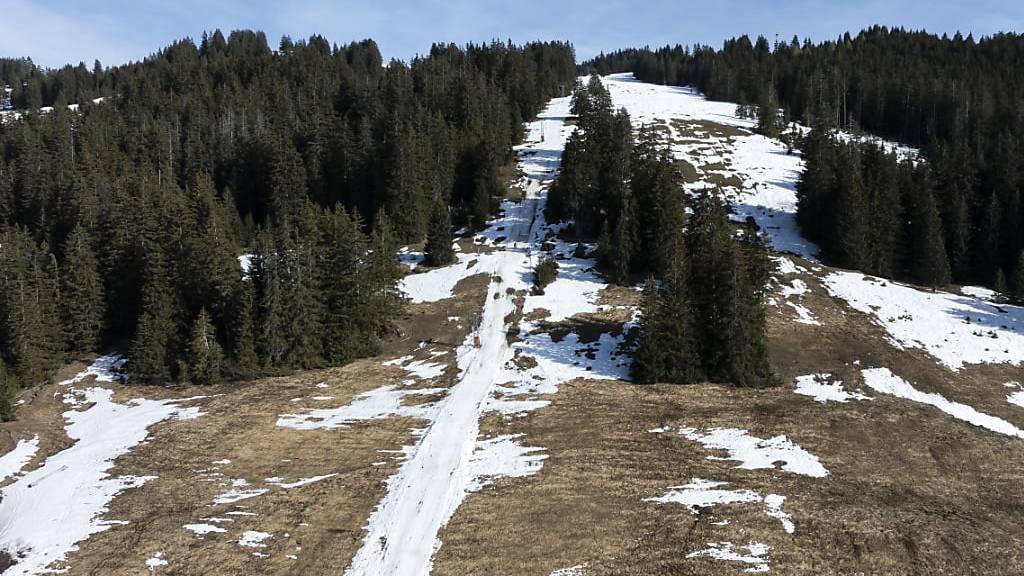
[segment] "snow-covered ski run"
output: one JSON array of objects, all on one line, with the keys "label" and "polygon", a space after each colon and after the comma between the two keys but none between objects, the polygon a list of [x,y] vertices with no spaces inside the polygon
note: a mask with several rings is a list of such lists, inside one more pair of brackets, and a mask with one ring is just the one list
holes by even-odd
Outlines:
[{"label": "snow-covered ski run", "polygon": [[425,431],[409,457],[388,483],[387,494],[369,519],[367,536],[346,572],[350,576],[420,576],[431,572],[433,554],[440,545],[438,534],[462,502],[474,479],[471,458],[477,445],[480,418],[491,390],[499,380],[508,346],[505,319],[515,308],[515,296],[507,281],[531,275],[531,255],[538,252],[539,232],[544,223],[543,210],[546,185],[556,172],[565,140],[563,126],[569,103],[568,97],[553,101],[529,128],[528,142],[519,148],[520,167],[526,175],[526,198],[518,204],[507,203],[503,221],[507,238],[496,258],[488,258],[484,269],[492,277],[483,306],[478,332],[480,347],[474,346],[472,334],[458,350],[459,379],[443,400],[437,416]]}]

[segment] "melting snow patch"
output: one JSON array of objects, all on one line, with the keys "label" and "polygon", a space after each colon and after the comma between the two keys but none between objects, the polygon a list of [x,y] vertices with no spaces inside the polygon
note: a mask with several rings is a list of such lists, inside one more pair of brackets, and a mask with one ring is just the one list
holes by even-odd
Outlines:
[{"label": "melting snow patch", "polygon": [[159,567],[168,565],[168,563],[163,557],[163,552],[156,552],[152,557],[148,558],[145,562],[145,564],[150,571],[150,572],[154,572]]},{"label": "melting snow patch", "polygon": [[842,381],[833,379],[832,375],[827,373],[820,373],[800,376],[796,377],[796,384],[795,393],[808,396],[819,402],[824,403],[831,401],[845,403],[851,400],[871,400],[872,398],[857,392],[849,392],[842,386]]},{"label": "melting snow patch", "polygon": [[769,571],[769,567],[767,555],[770,548],[765,544],[751,540],[745,547],[748,551],[745,555],[733,550],[733,546],[731,542],[708,543],[708,548],[687,554],[687,558],[708,557],[718,560],[737,562],[754,565],[744,571],[750,573],[763,573]]},{"label": "melting snow patch", "polygon": [[430,419],[436,411],[435,404],[422,404],[409,406],[403,405],[404,397],[412,395],[430,395],[446,391],[442,388],[436,388],[409,390],[401,390],[392,385],[386,385],[361,394],[355,397],[350,404],[336,408],[326,409],[315,409],[303,414],[284,414],[277,419],[277,426],[300,430],[331,429],[346,427],[355,422],[379,419],[391,416],[403,416]]},{"label": "melting snow patch", "polygon": [[1024,390],[1018,382],[1010,382],[1004,385],[1010,387],[1015,387],[1019,390],[1007,395],[1007,401],[1020,407],[1024,408]]},{"label": "melting snow patch", "polygon": [[[113,403],[113,390],[92,387],[82,390],[71,388],[65,397],[71,406],[88,405],[84,410],[72,409],[64,412],[65,432],[74,444],[50,457],[39,467],[22,475],[0,491],[0,548],[19,561],[4,574],[15,575],[39,573],[55,562],[64,560],[80,541],[121,522],[101,519],[110,501],[124,490],[140,486],[154,477],[129,475],[113,477],[108,473],[117,458],[145,440],[150,426],[178,414],[182,409],[175,401],[135,399],[125,404]],[[91,377],[107,382],[116,380],[123,361],[119,356],[105,356],[98,359],[87,370],[60,384],[68,387]]]},{"label": "melting snow patch", "polygon": [[226,530],[215,525],[204,523],[196,523],[194,524],[187,524],[183,526],[183,528],[192,532],[201,537],[211,533],[225,533]]},{"label": "melting snow patch", "polygon": [[114,354],[97,358],[90,366],[70,379],[60,382],[57,386],[68,386],[80,383],[87,378],[94,377],[96,382],[113,382],[121,380],[124,376],[121,371],[127,360],[120,355]]},{"label": "melting snow patch", "polygon": [[766,514],[771,517],[778,519],[781,523],[785,531],[790,534],[794,534],[795,527],[792,521],[792,516],[782,510],[782,506],[785,500],[785,496],[774,494],[769,494],[764,497],[764,502],[766,506]]},{"label": "melting snow patch", "polygon": [[577,565],[571,567],[559,569],[551,572],[549,576],[585,576],[584,565]]},{"label": "melting snow patch", "polygon": [[0,482],[14,476],[20,472],[22,468],[30,462],[38,450],[39,437],[36,435],[30,440],[20,439],[12,450],[0,457]]},{"label": "melting snow patch", "polygon": [[807,272],[806,268],[796,265],[790,258],[782,256],[771,258],[776,262],[779,274],[795,274],[799,272]]},{"label": "melting snow patch", "polygon": [[749,490],[736,490],[722,489],[717,487],[728,485],[728,482],[712,481],[695,478],[690,483],[683,486],[671,487],[667,493],[659,497],[645,499],[645,501],[651,501],[664,504],[669,503],[681,504],[687,507],[695,515],[700,509],[721,504],[756,502],[762,501],[761,496],[756,492]]},{"label": "melting snow patch", "polygon": [[446,368],[445,364],[429,362],[422,360],[407,363],[402,368],[416,377],[422,379],[431,379],[439,377],[445,372]]},{"label": "melting snow patch", "polygon": [[763,439],[749,435],[746,430],[731,428],[714,428],[703,434],[692,428],[681,428],[678,433],[692,440],[699,442],[708,448],[728,451],[729,456],[725,458],[707,456],[712,460],[737,460],[741,462],[738,468],[749,469],[774,468],[775,462],[784,462],[782,469],[797,474],[813,477],[825,477],[828,473],[817,457],[795,444],[784,435]]},{"label": "melting snow patch", "polygon": [[263,544],[264,541],[272,536],[272,534],[263,532],[250,530],[243,533],[242,537],[238,541],[239,546],[254,548],[265,548],[267,544]]},{"label": "melting snow patch", "polygon": [[890,343],[899,349],[910,348],[922,348],[951,370],[958,370],[965,364],[990,363],[1007,363],[1019,365],[1024,361],[1024,308],[1007,305],[996,305],[971,297],[942,292],[928,292],[890,281],[877,279],[853,272],[834,272],[823,278],[823,284],[832,295],[842,299],[855,309],[869,315],[887,331]]},{"label": "melting snow patch", "polygon": [[950,401],[936,393],[929,393],[918,390],[905,380],[894,374],[887,368],[873,368],[862,370],[865,384],[878,392],[890,394],[898,397],[933,406],[955,418],[998,433],[1019,438],[1024,438],[1024,431],[1003,419],[982,413],[967,405]]},{"label": "melting snow patch", "polygon": [[477,491],[490,484],[500,477],[524,477],[537,473],[542,467],[547,455],[536,453],[543,451],[543,448],[523,446],[516,440],[524,434],[513,434],[479,441],[470,461],[470,467],[473,478],[466,487],[467,492]]},{"label": "melting snow patch", "polygon": [[233,488],[215,497],[212,502],[217,505],[224,504],[229,504],[259,496],[268,492],[270,490],[261,488],[249,489],[244,489],[248,484],[247,480],[237,479],[233,481]]},{"label": "melting snow patch", "polygon": [[796,322],[809,325],[822,325],[819,321],[815,319],[812,313],[805,307],[801,304],[787,301],[786,304],[794,309],[797,315]]},{"label": "melting snow patch", "polygon": [[327,479],[338,475],[336,473],[332,473],[330,474],[322,475],[300,479],[291,483],[285,483],[279,478],[267,478],[265,482],[285,489],[289,489],[307,485]]}]

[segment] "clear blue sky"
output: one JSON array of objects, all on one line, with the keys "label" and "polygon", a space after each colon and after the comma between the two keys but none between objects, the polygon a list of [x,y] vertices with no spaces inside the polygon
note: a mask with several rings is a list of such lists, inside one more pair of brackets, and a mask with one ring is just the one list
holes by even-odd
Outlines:
[{"label": "clear blue sky", "polygon": [[972,32],[977,36],[1024,29],[1024,0],[929,1],[919,0],[755,0],[633,0],[504,0],[363,0],[358,2],[319,0],[204,0],[3,0],[0,10],[0,56],[29,56],[40,65],[55,66],[99,59],[108,66],[142,58],[175,39],[189,36],[198,40],[204,30],[251,28],[265,31],[273,48],[284,33],[298,39],[318,32],[337,44],[372,36],[386,57],[406,58],[427,51],[432,41],[476,42],[499,38],[520,42],[536,39],[560,39],[572,41],[581,60],[600,52],[628,46],[706,43],[718,46],[723,39],[744,33],[789,39],[795,34],[816,40],[831,39],[848,30],[854,32],[875,23],[937,32]]}]

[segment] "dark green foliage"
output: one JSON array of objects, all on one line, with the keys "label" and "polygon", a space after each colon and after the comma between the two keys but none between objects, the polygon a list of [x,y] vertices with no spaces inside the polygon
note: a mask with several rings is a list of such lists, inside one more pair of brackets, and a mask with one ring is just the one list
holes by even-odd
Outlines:
[{"label": "dark green foliage", "polygon": [[[137,382],[163,383],[183,378],[209,381],[341,363],[374,352],[400,310],[396,248],[431,235],[439,263],[450,258],[451,219],[478,229],[493,214],[503,190],[499,169],[510,161],[525,119],[533,118],[549,98],[566,94],[575,78],[573,50],[565,43],[434,45],[425,56],[385,64],[372,40],[336,46],[317,35],[303,41],[282,40],[280,52],[272,52],[263,33],[237,30],[226,37],[219,32],[172,44],[143,61],[109,69],[79,66],[46,71],[25,60],[0,59],[0,84],[13,86],[10,103],[15,108],[56,107],[0,126],[0,355],[14,378],[26,386],[45,381],[63,359],[63,352],[88,353],[129,344],[129,368]],[[225,351],[216,369],[193,346],[200,316],[207,349]],[[252,252],[252,270],[243,277],[236,257]],[[81,104],[73,112],[63,102]]]},{"label": "dark green foliage", "polygon": [[[945,243],[947,239],[957,247],[954,253],[961,270],[966,269],[966,205],[956,187],[938,190],[928,162],[902,161],[872,144],[843,143],[815,128],[804,141],[807,169],[797,184],[798,220],[805,235],[820,246],[824,257],[834,265],[862,270],[870,274],[907,280],[927,286],[942,286],[950,281],[951,267]],[[937,199],[941,193],[945,198],[946,218],[942,219]],[[990,243],[994,248],[996,241],[993,237]]]},{"label": "dark green foliage", "polygon": [[639,382],[689,383],[709,379],[744,386],[762,386],[776,383],[768,364],[762,299],[769,272],[765,247],[758,239],[737,241],[734,237],[736,227],[728,220],[728,209],[717,193],[705,192],[694,202],[694,213],[687,225],[681,183],[668,147],[653,127],[642,127],[634,145],[627,113],[613,113],[610,96],[595,76],[586,87],[577,85],[571,109],[578,116],[579,128],[569,140],[562,162],[562,171],[553,186],[548,206],[550,218],[574,218],[577,232],[585,238],[598,236],[598,263],[611,282],[627,285],[632,274],[643,273],[650,277],[645,290],[639,345],[634,355],[633,378]]},{"label": "dark green foliage", "polygon": [[10,373],[5,363],[0,359],[0,421],[10,421],[14,419],[16,414],[16,395],[20,387],[14,376]]},{"label": "dark green foliage", "polygon": [[[578,232],[585,237],[596,237],[607,224],[611,234],[632,237],[635,231],[629,230],[634,224],[627,221],[616,230],[620,215],[629,202],[624,199],[630,176],[633,141],[629,117],[625,110],[614,111],[610,95],[595,75],[586,86],[578,84],[574,90],[571,110],[577,117],[577,129],[568,139],[562,158],[562,166],[557,180],[549,194],[548,219],[573,219]],[[626,268],[631,257],[632,246],[624,246],[613,260],[625,259]]]},{"label": "dark green foliage", "polygon": [[[1020,150],[1024,149],[1024,119],[1020,112],[1024,94],[1024,76],[1019,72],[1024,58],[1024,35],[1007,33],[976,40],[973,36],[949,36],[875,26],[859,33],[816,44],[795,39],[770,46],[764,38],[739,37],[726,41],[720,49],[704,46],[619,51],[583,64],[580,71],[631,72],[642,81],[695,86],[711,99],[737,102],[747,116],[757,107],[760,131],[774,136],[773,99],[787,118],[819,128],[803,145],[806,168],[801,184],[799,220],[805,235],[817,241],[828,261],[877,274],[931,284],[942,284],[947,275],[956,282],[993,284],[999,270],[1012,271],[1024,243],[1024,174]],[[854,150],[822,144],[831,128],[854,132],[863,131],[918,147],[934,174],[929,178],[894,173],[917,173],[867,145]],[[938,249],[931,205],[936,207],[943,250]],[[916,261],[925,254],[933,261]]]},{"label": "dark green foliage", "polygon": [[694,323],[694,315],[685,277],[668,281],[664,288],[659,288],[653,278],[649,277],[644,290],[641,312],[641,331],[638,347],[634,354],[631,369],[633,379],[640,383],[692,383],[705,380],[696,340],[697,334]]},{"label": "dark green foliage", "polygon": [[0,327],[0,354],[17,380],[26,386],[41,383],[51,376],[62,359],[63,339],[60,331],[59,304],[59,278],[55,259],[43,244],[36,244],[24,229],[16,228],[0,232]]},{"label": "dark green foliage", "polygon": [[427,233],[427,239],[424,251],[426,264],[432,266],[442,266],[450,264],[455,261],[455,253],[453,245],[452,225],[448,205],[439,197],[434,203]]},{"label": "dark green foliage", "polygon": [[1013,275],[1010,284],[1010,289],[1012,294],[1016,301],[1020,302],[1024,302],[1024,250],[1022,250],[1013,269]]},{"label": "dark green foliage", "polygon": [[179,375],[179,379],[197,384],[212,384],[220,381],[223,358],[223,352],[208,314],[204,308],[200,310],[193,325],[186,352],[185,361],[187,368],[187,375],[183,374]]},{"label": "dark green foliage", "polygon": [[146,258],[142,302],[142,310],[128,356],[128,369],[132,374],[132,380],[149,384],[162,384],[171,380],[170,364],[169,360],[171,340],[175,330],[175,321],[166,271],[163,260],[162,249],[150,245]]},{"label": "dark green foliage", "polygon": [[543,294],[545,287],[557,279],[558,267],[557,261],[552,258],[546,258],[534,267],[533,293],[538,294]]},{"label": "dark green foliage", "polygon": [[105,315],[105,308],[102,279],[99,272],[99,264],[92,247],[92,241],[85,228],[79,225],[72,232],[65,244],[64,253],[64,265],[61,278],[62,282],[61,307],[63,327],[66,339],[65,346],[68,350],[75,352],[85,352],[97,349]]},{"label": "dark green foliage", "polygon": [[660,287],[650,278],[645,290],[641,316],[641,335],[632,370],[635,379],[642,383],[658,382],[689,383],[707,380],[732,383],[738,386],[767,386],[777,382],[769,367],[766,344],[763,299],[770,268],[765,247],[759,238],[734,238],[735,227],[728,219],[726,206],[715,193],[704,191],[695,201],[685,235],[679,230],[663,239],[673,254]]}]

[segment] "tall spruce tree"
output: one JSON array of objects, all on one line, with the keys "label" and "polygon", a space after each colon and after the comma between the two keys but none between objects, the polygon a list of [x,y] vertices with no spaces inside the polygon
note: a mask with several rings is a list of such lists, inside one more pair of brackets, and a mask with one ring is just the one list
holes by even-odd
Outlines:
[{"label": "tall spruce tree", "polygon": [[200,310],[193,324],[186,352],[186,359],[188,379],[195,384],[212,384],[220,381],[223,358],[223,352],[210,318],[205,308]]},{"label": "tall spruce tree", "polygon": [[73,352],[89,352],[97,349],[105,315],[104,287],[99,271],[99,264],[92,247],[92,241],[88,232],[83,226],[78,225],[74,229],[65,244],[62,280],[62,314],[64,332],[66,337],[65,348]]},{"label": "tall spruce tree", "polygon": [[145,276],[142,299],[142,310],[129,353],[128,368],[134,381],[150,384],[164,384],[172,379],[169,364],[169,348],[174,329],[172,304],[162,249],[152,244],[146,257]]},{"label": "tall spruce tree", "polygon": [[447,203],[439,196],[435,201],[432,209],[425,248],[425,255],[426,263],[431,266],[444,266],[452,263],[455,259],[455,252],[453,246],[453,239],[451,219]]}]

